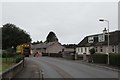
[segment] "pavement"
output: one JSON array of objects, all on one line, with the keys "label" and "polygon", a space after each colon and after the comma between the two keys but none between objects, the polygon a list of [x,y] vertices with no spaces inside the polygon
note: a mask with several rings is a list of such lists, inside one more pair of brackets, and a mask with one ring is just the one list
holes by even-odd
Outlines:
[{"label": "pavement", "polygon": [[20,72],[14,77],[16,79],[11,79],[14,80],[18,80],[16,78],[40,78],[41,77],[40,74],[41,72],[40,67],[31,60],[29,59],[25,59],[24,66],[23,70]]},{"label": "pavement", "polygon": [[120,68],[116,67],[106,64],[102,64],[94,63],[89,63],[84,61],[80,61],[84,63],[84,64],[93,65],[94,66],[103,68],[115,71],[120,72]]},{"label": "pavement", "polygon": [[93,63],[89,63],[85,61],[81,60],[73,60],[62,58],[56,58],[59,59],[63,59],[68,60],[79,63],[84,64],[91,66],[102,68],[103,68],[114,71],[120,72],[120,68],[106,64]]}]

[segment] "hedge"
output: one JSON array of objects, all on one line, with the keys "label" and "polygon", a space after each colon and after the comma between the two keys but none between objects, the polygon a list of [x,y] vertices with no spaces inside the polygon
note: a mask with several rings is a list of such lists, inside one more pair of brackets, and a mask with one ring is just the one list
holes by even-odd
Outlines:
[{"label": "hedge", "polygon": [[120,53],[110,53],[109,56],[109,60],[110,58],[109,63],[111,65],[116,66],[120,66],[120,61],[119,63],[120,59]]},{"label": "hedge", "polygon": [[24,59],[24,56],[22,55],[17,55],[16,58],[16,63],[17,63]]},{"label": "hedge", "polygon": [[49,53],[49,56],[52,57],[62,57],[62,54],[56,53]]},{"label": "hedge", "polygon": [[107,56],[108,58],[107,54],[104,54],[97,53],[93,54],[93,62],[96,63],[100,63],[107,64]]},{"label": "hedge", "polygon": [[48,56],[48,53],[42,53],[42,56]]},{"label": "hedge", "polygon": [[13,64],[14,62],[17,63],[22,60],[23,60],[24,56],[20,54],[16,54],[16,53],[11,51],[5,50],[6,51],[2,51],[2,58],[5,58],[7,63],[8,62],[10,61],[8,61],[9,59],[13,60]]},{"label": "hedge", "polygon": [[83,60],[83,55],[79,55],[76,57],[80,60]]},{"label": "hedge", "polygon": [[7,51],[2,51],[2,58],[11,57],[17,56],[16,55],[16,53]]}]

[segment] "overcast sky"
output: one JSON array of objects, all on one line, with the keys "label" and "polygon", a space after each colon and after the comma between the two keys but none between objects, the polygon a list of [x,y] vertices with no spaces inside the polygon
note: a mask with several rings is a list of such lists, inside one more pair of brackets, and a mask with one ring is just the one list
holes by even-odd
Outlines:
[{"label": "overcast sky", "polygon": [[62,44],[67,43],[79,43],[84,37],[92,34],[101,33],[104,28],[107,27],[107,23],[105,22],[99,22],[98,20],[99,18],[103,18],[109,20],[110,22],[110,31],[114,31],[118,29],[118,3],[116,2],[6,2],[2,3],[2,24],[11,23],[15,24],[17,26],[25,30],[30,34],[33,41],[35,41],[39,40],[45,41],[46,37],[50,31],[51,31],[55,32],[59,40]]}]

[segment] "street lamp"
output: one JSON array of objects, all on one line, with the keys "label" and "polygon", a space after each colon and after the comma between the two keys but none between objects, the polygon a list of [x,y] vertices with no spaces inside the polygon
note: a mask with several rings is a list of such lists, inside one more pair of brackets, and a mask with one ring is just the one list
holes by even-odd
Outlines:
[{"label": "street lamp", "polygon": [[108,33],[108,45],[107,49],[108,59],[108,65],[109,63],[109,21],[104,19],[99,19],[99,21],[105,22],[103,21],[107,22],[108,26],[108,31],[107,29]]}]

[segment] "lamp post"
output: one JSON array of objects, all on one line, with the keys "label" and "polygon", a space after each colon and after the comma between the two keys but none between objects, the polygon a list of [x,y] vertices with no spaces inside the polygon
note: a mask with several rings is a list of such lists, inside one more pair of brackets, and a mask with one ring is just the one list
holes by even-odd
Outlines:
[{"label": "lamp post", "polygon": [[99,19],[99,21],[105,22],[103,21],[107,22],[108,26],[108,31],[107,29],[108,33],[108,45],[107,49],[108,59],[108,65],[109,63],[109,21],[104,19]]}]

